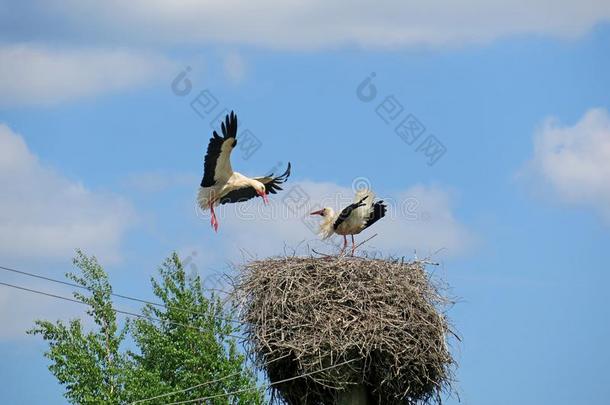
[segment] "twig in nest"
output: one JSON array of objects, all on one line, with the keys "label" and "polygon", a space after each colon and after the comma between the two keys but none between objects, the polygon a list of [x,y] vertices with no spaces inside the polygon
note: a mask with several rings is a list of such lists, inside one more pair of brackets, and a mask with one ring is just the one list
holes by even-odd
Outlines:
[{"label": "twig in nest", "polygon": [[336,255],[324,254],[326,253],[319,252],[312,248],[311,251],[314,253],[324,257],[329,258],[337,257]]},{"label": "twig in nest", "polygon": [[[341,258],[346,256],[347,254],[347,249],[345,249],[340,253],[336,255],[327,254],[319,252],[314,249],[311,249],[314,253],[324,257],[330,258],[334,257]],[[354,251],[375,237],[379,234],[375,234],[370,237],[356,245],[353,249]]]},{"label": "twig in nest", "polygon": [[373,235],[367,239],[355,246],[354,250],[358,249],[358,248],[372,239],[377,236],[379,235],[377,234],[375,234]]}]

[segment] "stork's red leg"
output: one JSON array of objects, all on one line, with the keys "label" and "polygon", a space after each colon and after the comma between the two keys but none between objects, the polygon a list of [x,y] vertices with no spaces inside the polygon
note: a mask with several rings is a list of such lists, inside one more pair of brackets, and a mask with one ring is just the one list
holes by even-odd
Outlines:
[{"label": "stork's red leg", "polygon": [[214,226],[215,220],[215,215],[213,206],[213,202],[210,201],[209,205],[210,213],[210,218],[212,227]]},{"label": "stork's red leg", "polygon": [[215,214],[214,207],[214,201],[212,201],[210,202],[211,220],[211,224],[215,231],[217,232],[218,230],[218,226],[219,224],[217,218]]},{"label": "stork's red leg", "polygon": [[354,236],[352,233],[351,237],[352,243],[352,251],[351,255],[354,256],[355,250],[355,245]]},{"label": "stork's red leg", "polygon": [[343,235],[344,241],[343,246],[339,254],[342,255],[347,247],[348,242],[347,239],[346,235]]}]

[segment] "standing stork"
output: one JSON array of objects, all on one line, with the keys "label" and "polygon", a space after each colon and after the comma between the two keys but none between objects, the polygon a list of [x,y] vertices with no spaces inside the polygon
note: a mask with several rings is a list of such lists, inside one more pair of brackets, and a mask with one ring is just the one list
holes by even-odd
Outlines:
[{"label": "standing stork", "polygon": [[219,223],[213,208],[219,204],[236,203],[246,201],[258,196],[262,198],[264,203],[268,204],[268,194],[275,194],[282,189],[279,185],[285,182],[290,174],[291,166],[289,162],[285,173],[274,177],[272,173],[270,176],[250,178],[232,170],[230,159],[231,152],[237,144],[237,117],[233,111],[225,116],[225,121],[221,123],[222,137],[215,130],[209,142],[204,161],[204,173],[198,195],[198,204],[203,211],[210,209],[211,215],[211,225],[217,232]]},{"label": "standing stork", "polygon": [[347,246],[347,235],[351,235],[352,245],[352,256],[354,255],[355,247],[354,235],[358,234],[385,216],[387,208],[383,201],[374,202],[375,197],[372,191],[364,189],[357,192],[353,203],[345,207],[338,215],[331,207],[326,207],[312,213],[309,215],[319,215],[324,218],[320,226],[320,233],[324,240],[335,234],[342,235],[344,239],[343,247],[340,254],[344,252]]}]

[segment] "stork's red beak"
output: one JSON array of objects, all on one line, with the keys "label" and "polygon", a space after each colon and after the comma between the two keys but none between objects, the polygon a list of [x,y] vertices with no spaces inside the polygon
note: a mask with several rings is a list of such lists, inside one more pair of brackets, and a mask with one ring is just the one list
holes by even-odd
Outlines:
[{"label": "stork's red beak", "polygon": [[310,215],[320,215],[322,216],[324,212],[324,209],[320,209],[322,210],[315,211],[310,213]]},{"label": "stork's red beak", "polygon": [[262,197],[265,204],[269,204],[269,200],[267,194],[265,192],[261,192],[259,193],[258,193],[260,197]]}]

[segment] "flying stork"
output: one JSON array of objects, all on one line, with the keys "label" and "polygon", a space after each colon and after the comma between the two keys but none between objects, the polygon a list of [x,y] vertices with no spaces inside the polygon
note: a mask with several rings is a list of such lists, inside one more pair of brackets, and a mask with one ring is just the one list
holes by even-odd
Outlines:
[{"label": "flying stork", "polygon": [[353,203],[345,207],[338,215],[331,207],[326,207],[312,213],[309,215],[319,215],[324,218],[320,226],[320,233],[324,240],[335,234],[342,235],[344,239],[343,247],[340,254],[344,252],[347,246],[347,235],[351,235],[352,245],[352,257],[354,254],[355,248],[354,235],[358,234],[385,216],[387,208],[383,201],[374,201],[375,197],[374,193],[366,188],[357,192]]},{"label": "flying stork", "polygon": [[219,223],[213,208],[219,204],[236,203],[246,201],[258,196],[262,198],[264,203],[268,204],[268,194],[275,194],[282,189],[279,185],[285,182],[290,174],[291,166],[289,162],[285,173],[274,177],[272,173],[269,176],[250,178],[232,170],[230,159],[231,152],[237,144],[237,115],[232,111],[221,124],[222,137],[215,130],[209,142],[204,161],[204,173],[200,186],[197,200],[200,207],[204,211],[210,208],[211,216],[211,225],[217,232]]}]

